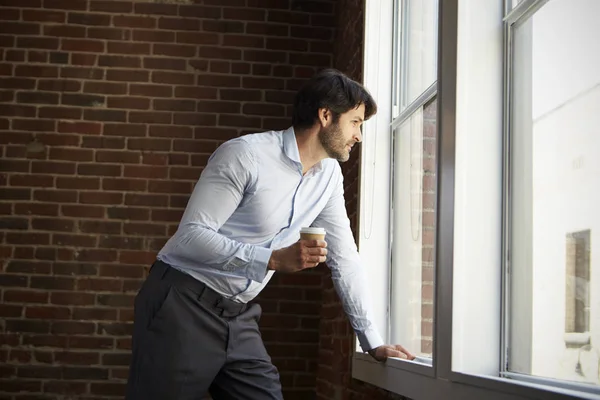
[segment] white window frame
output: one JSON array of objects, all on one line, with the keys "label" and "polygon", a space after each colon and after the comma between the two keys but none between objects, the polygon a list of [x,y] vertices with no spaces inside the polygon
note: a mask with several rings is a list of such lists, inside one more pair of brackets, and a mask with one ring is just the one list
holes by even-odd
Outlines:
[{"label": "white window frame", "polygon": [[[508,67],[503,64],[508,32],[504,27],[504,0],[439,0],[439,10],[437,102],[437,163],[436,274],[435,279],[433,364],[429,365],[426,360],[409,361],[391,358],[380,364],[356,347],[352,365],[352,377],[415,400],[447,399],[451,400],[600,399],[598,394],[578,391],[579,385],[548,386],[556,381],[539,379],[525,380],[503,375],[501,351],[502,341],[502,212],[504,113]],[[375,322],[385,339],[389,339],[390,263],[389,231],[390,205],[392,66],[393,1],[388,0],[367,0],[365,14],[364,82],[379,104],[378,114],[365,123],[360,168],[359,224],[357,238],[361,255],[368,265]],[[486,235],[489,239],[477,250],[469,246],[474,235]],[[518,7],[530,7],[540,0],[522,0]],[[480,58],[476,54],[487,54],[487,58]],[[482,135],[481,126],[489,127]]]}]

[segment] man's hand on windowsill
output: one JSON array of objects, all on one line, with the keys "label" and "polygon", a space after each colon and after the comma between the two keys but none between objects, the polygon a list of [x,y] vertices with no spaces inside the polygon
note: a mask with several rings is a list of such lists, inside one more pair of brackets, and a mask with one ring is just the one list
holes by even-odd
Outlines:
[{"label": "man's hand on windowsill", "polygon": [[416,357],[406,350],[403,346],[399,345],[383,345],[376,348],[369,350],[368,353],[376,360],[381,362],[385,361],[389,357],[394,357],[403,359],[414,360]]}]

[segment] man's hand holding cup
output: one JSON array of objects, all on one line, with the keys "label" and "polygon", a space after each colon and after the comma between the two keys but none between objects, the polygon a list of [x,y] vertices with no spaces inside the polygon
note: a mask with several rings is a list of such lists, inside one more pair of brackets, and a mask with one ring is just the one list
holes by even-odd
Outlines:
[{"label": "man's hand holding cup", "polygon": [[326,260],[327,250],[327,244],[324,239],[326,234],[325,229],[311,227],[309,228],[302,228],[300,232],[300,240],[291,246],[281,249],[273,251],[268,264],[268,269],[285,272],[294,272],[309,268],[313,268]]}]

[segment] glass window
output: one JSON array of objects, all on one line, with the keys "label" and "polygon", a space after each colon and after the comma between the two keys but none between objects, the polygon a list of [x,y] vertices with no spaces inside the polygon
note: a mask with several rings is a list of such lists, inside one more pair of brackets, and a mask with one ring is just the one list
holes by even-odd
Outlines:
[{"label": "glass window", "polygon": [[396,2],[397,17],[396,36],[396,92],[394,104],[394,118],[403,111],[429,87],[437,80],[437,39],[438,25],[437,21],[438,7],[438,0],[404,0]]},{"label": "glass window", "polygon": [[392,262],[392,298],[391,311],[393,316],[391,334],[393,343],[401,343],[414,354],[423,357],[431,357],[433,345],[433,306],[434,280],[436,177],[436,110],[437,102],[434,100],[421,107],[402,123],[394,134],[394,144]]},{"label": "glass window", "polygon": [[509,299],[508,318],[508,371],[532,376],[600,385],[600,236],[600,103],[600,26],[597,21],[600,10],[600,2],[593,0],[555,0],[545,4],[524,21],[518,21],[513,27],[510,139],[509,217],[508,264]]}]

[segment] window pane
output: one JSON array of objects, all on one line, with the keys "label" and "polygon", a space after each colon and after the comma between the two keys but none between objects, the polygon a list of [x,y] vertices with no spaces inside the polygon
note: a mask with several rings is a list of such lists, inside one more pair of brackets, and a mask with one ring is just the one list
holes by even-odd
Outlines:
[{"label": "window pane", "polygon": [[511,229],[510,252],[511,262],[509,327],[509,371],[564,380],[600,384],[600,67],[599,26],[600,2],[595,0],[555,0],[546,4],[524,23],[514,29],[511,140]]},{"label": "window pane", "polygon": [[438,0],[402,0],[398,9],[399,14],[397,21],[400,27],[397,31],[399,36],[396,41],[396,46],[399,63],[399,74],[400,78],[397,82],[397,92],[399,97],[395,103],[400,107],[394,107],[394,118],[431,85],[437,80],[437,37],[438,27],[437,20]]},{"label": "window pane", "polygon": [[436,101],[434,100],[418,110],[399,127],[394,134],[393,238],[392,253],[392,293],[391,342],[402,344],[415,355],[431,357],[433,345],[433,304],[434,282],[436,172]]}]

